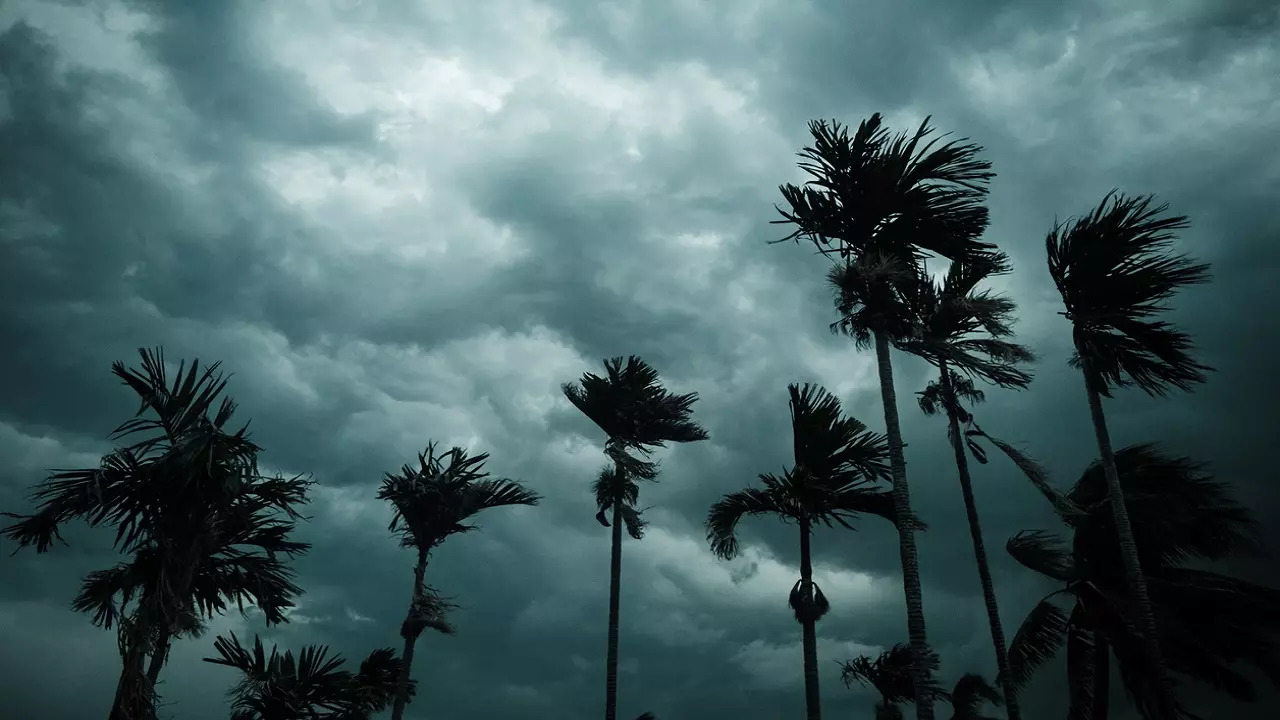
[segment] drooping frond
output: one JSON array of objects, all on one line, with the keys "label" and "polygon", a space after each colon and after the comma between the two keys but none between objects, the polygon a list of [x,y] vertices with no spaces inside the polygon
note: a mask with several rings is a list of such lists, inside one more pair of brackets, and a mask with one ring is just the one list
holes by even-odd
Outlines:
[{"label": "drooping frond", "polygon": [[957,681],[950,695],[950,700],[953,710],[952,720],[994,720],[983,714],[982,707],[984,703],[990,703],[994,705],[1002,705],[1002,697],[998,690],[984,678],[976,673],[967,673]]},{"label": "drooping frond", "polygon": [[[913,652],[908,644],[898,644],[874,657],[862,656],[841,663],[841,679],[847,687],[855,682],[873,687],[879,693],[886,705],[909,701],[914,698],[914,685],[912,669]],[[934,682],[933,676],[940,666],[940,661],[935,651],[928,649],[924,665],[928,675],[926,692],[935,697],[945,698],[950,695]]]},{"label": "drooping frond", "polygon": [[1050,598],[1046,597],[1035,606],[1021,624],[1008,648],[1010,676],[1015,687],[1023,687],[1043,664],[1055,655],[1064,643],[1069,625],[1067,613],[1050,602]]},{"label": "drooping frond", "polygon": [[1006,550],[1012,557],[1025,567],[1048,577],[1064,582],[1070,582],[1076,579],[1076,570],[1070,547],[1063,539],[1043,530],[1020,531],[1006,542]]},{"label": "drooping frond", "polygon": [[807,588],[803,578],[794,584],[789,594],[788,603],[793,612],[795,618],[799,623],[816,622],[826,615],[830,609],[830,603],[816,583],[809,581]]},{"label": "drooping frond", "polygon": [[765,489],[748,488],[727,495],[713,505],[708,514],[707,523],[707,539],[714,554],[723,559],[733,559],[738,555],[739,547],[736,531],[739,521],[745,516],[772,514],[790,517],[792,510],[783,504],[784,499],[777,494]]},{"label": "drooping frond", "polygon": [[972,422],[964,434],[972,452],[975,448],[974,438],[983,438],[1005,454],[1032,484],[1049,502],[1061,519],[1069,525],[1073,525],[1085,516],[1085,509],[1072,496],[1057,489],[1050,480],[1048,472],[1038,461],[1009,444],[988,434]]},{"label": "drooping frond", "polygon": [[1174,232],[1189,226],[1186,216],[1164,216],[1168,205],[1151,206],[1155,196],[1126,196],[1113,189],[1091,214],[1056,225],[1045,239],[1049,269],[1067,310],[1065,314],[1073,325],[1077,359],[1086,361],[1085,369],[1102,395],[1110,397],[1110,388],[1135,385],[1151,395],[1163,395],[1172,387],[1187,390],[1206,379],[1207,367],[1191,358],[1191,337],[1166,322],[1154,319],[1167,308],[1166,302],[1182,287],[1209,281],[1208,265],[1193,262],[1187,255],[1171,253],[1175,238]]},{"label": "drooping frond", "polygon": [[895,340],[908,338],[914,330],[912,310],[902,293],[902,287],[913,282],[913,260],[892,257],[879,251],[867,251],[852,259],[844,260],[831,267],[827,275],[827,283],[833,295],[834,306],[838,320],[829,325],[831,332],[851,337],[858,348],[864,349],[870,346],[874,333],[881,332]]},{"label": "drooping frond", "polygon": [[1077,604],[1070,618],[1066,641],[1066,653],[1069,706],[1067,717],[1073,720],[1105,720],[1105,714],[1096,717],[1095,709],[1105,709],[1110,701],[1106,696],[1107,678],[1101,674],[1109,673],[1108,653],[1109,647],[1104,637],[1090,629],[1081,604]]},{"label": "drooping frond", "polygon": [[672,394],[662,386],[658,373],[653,367],[638,357],[630,355],[625,362],[621,356],[605,360],[605,376],[585,372],[578,383],[565,383],[561,389],[570,402],[605,432],[609,439],[623,447],[646,453],[669,442],[685,443],[706,439],[708,435],[691,417],[693,403],[697,401],[697,393]]}]

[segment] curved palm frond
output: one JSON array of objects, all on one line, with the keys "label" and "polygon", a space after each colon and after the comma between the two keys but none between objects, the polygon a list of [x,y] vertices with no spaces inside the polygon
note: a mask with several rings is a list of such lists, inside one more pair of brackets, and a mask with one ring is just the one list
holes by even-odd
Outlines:
[{"label": "curved palm frond", "polygon": [[[900,643],[882,652],[876,657],[861,656],[841,663],[841,679],[848,688],[855,682],[873,687],[880,695],[886,705],[910,701],[915,697],[912,675],[913,654],[909,645]],[[935,697],[946,698],[950,695],[931,679],[940,666],[940,660],[934,650],[930,649],[926,657],[925,667],[930,674],[928,692]]]},{"label": "curved palm frond", "polygon": [[965,434],[970,450],[974,451],[976,444],[972,438],[982,438],[989,442],[1009,458],[1038,491],[1047,499],[1058,515],[1067,525],[1072,526],[1081,520],[1086,514],[1086,510],[1080,506],[1070,493],[1065,493],[1057,489],[1050,480],[1048,472],[1038,461],[1004,441],[985,432],[975,423],[970,422]]},{"label": "curved palm frond", "polygon": [[1063,539],[1043,530],[1021,531],[1007,541],[1006,550],[1016,560],[1025,567],[1048,577],[1064,582],[1073,582],[1077,577],[1075,563],[1070,547]]},{"label": "curved palm frond", "polygon": [[1008,651],[1011,678],[1015,687],[1022,688],[1041,665],[1056,654],[1065,641],[1069,625],[1067,613],[1050,602],[1051,594],[1034,606],[1015,634]]},{"label": "curved palm frond", "polygon": [[967,673],[958,680],[950,694],[950,703],[953,709],[952,720],[995,720],[982,714],[982,707],[985,702],[994,705],[1002,705],[1002,696],[996,688],[980,675],[975,673]]},{"label": "curved palm frond", "polygon": [[773,514],[783,516],[791,516],[791,511],[784,503],[784,499],[777,494],[766,489],[747,488],[727,495],[713,505],[708,514],[707,525],[707,539],[715,555],[726,560],[736,558],[740,550],[736,532],[737,525],[743,517],[755,515]]},{"label": "curved palm frond", "polygon": [[842,415],[840,400],[820,386],[807,383],[802,386],[793,383],[788,386],[795,468],[808,473],[818,484],[841,489],[851,486],[889,480],[888,445],[885,435],[868,431],[867,426],[853,417]]},{"label": "curved palm frond", "polygon": [[1134,385],[1151,395],[1164,395],[1171,386],[1184,390],[1204,381],[1210,368],[1191,358],[1192,342],[1187,334],[1154,317],[1166,309],[1166,302],[1182,287],[1207,282],[1209,265],[1194,262],[1186,255],[1169,253],[1175,241],[1174,232],[1189,226],[1186,216],[1163,216],[1168,205],[1151,206],[1155,196],[1126,196],[1113,189],[1091,213],[1056,225],[1045,239],[1050,273],[1067,309],[1065,314],[1072,323],[1077,354],[1072,364],[1085,360],[1084,368],[1101,395],[1109,397],[1111,388]]}]

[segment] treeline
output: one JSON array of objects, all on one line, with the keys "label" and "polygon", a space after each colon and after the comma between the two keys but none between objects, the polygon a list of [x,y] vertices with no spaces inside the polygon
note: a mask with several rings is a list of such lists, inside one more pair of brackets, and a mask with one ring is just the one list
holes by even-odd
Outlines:
[{"label": "treeline", "polygon": [[[844,413],[837,397],[812,384],[788,386],[794,453],[786,468],[722,498],[707,513],[709,549],[725,560],[739,554],[738,524],[749,515],[777,516],[797,527],[799,576],[788,601],[801,630],[806,714],[821,718],[816,626],[831,605],[812,577],[813,530],[887,520],[898,531],[908,637],[882,655],[842,661],[843,681],[875,688],[877,719],[898,718],[910,702],[919,720],[933,720],[937,701],[950,705],[953,720],[978,720],[999,705],[1009,720],[1022,720],[1019,693],[1042,664],[1065,648],[1067,720],[1105,720],[1113,674],[1146,720],[1195,719],[1179,689],[1198,682],[1239,700],[1255,699],[1254,672],[1280,683],[1280,591],[1203,569],[1208,561],[1263,554],[1255,522],[1205,466],[1146,441],[1113,449],[1102,401],[1131,386],[1152,396],[1193,389],[1211,370],[1195,360],[1189,336],[1160,317],[1176,290],[1208,280],[1208,267],[1173,251],[1174,233],[1188,224],[1149,197],[1109,192],[1092,212],[1052,227],[1045,240],[1048,268],[1062,299],[1098,450],[1071,487],[1059,489],[1035,459],[980,427],[973,412],[987,388],[1020,391],[1030,387],[1035,354],[1013,336],[1015,303],[984,286],[1012,270],[1009,258],[984,238],[991,165],[967,139],[941,143],[926,120],[916,131],[891,134],[876,114],[851,131],[838,123],[811,122],[812,145],[799,154],[808,182],[781,186],[786,240],[813,244],[829,264],[826,276],[836,314],[830,328],[876,354],[885,432]],[[2,530],[18,546],[49,552],[73,518],[113,529],[123,563],[88,574],[72,607],[118,635],[122,664],[110,720],[156,718],[157,688],[172,642],[200,639],[209,621],[235,605],[256,607],[268,625],[282,622],[302,591],[288,562],[310,548],[291,538],[313,482],[307,477],[267,476],[257,468],[260,449],[232,419],[236,409],[217,366],[182,365],[171,379],[161,351],[142,350],[139,369],[116,363],[112,370],[142,401],[138,414],[115,430],[118,447],[95,468],[53,472],[32,494],[37,508]],[[489,454],[428,444],[416,461],[386,475],[376,495],[394,509],[389,529],[414,557],[414,581],[400,635],[402,648],[376,648],[353,670],[324,646],[282,651],[219,635],[207,661],[240,671],[230,702],[234,720],[357,720],[388,709],[397,720],[416,697],[411,675],[416,643],[426,630],[452,634],[450,604],[426,578],[432,552],[487,509],[539,503],[540,496],[516,480],[492,477],[484,468]],[[928,526],[913,512],[893,369],[894,352],[922,357],[937,373],[915,396],[922,411],[946,421],[945,446],[953,454],[996,662],[993,668],[973,668],[948,689],[934,679],[941,660],[929,646],[916,536]],[[634,356],[605,360],[602,374],[587,373],[563,387],[564,396],[602,432],[604,465],[592,485],[600,523],[610,529],[611,549],[604,720],[617,719],[622,535],[641,540],[647,523],[637,503],[641,486],[660,477],[655,449],[708,438],[691,413],[698,395],[668,392],[654,368]],[[1029,530],[1008,539],[1005,549],[1021,564],[1060,586],[1032,609],[1010,638],[1002,624],[969,463],[989,464],[993,451],[1037,489],[1062,522],[1059,531]],[[936,280],[924,266],[929,257],[947,261],[946,273]]]}]

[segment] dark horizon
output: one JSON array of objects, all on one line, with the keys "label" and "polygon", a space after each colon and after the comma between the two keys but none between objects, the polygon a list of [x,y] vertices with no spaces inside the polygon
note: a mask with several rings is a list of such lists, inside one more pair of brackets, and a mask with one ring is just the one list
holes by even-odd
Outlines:
[{"label": "dark horizon", "polygon": [[[538,506],[488,510],[433,553],[426,582],[451,602],[456,635],[424,634],[413,666],[418,696],[405,718],[599,718],[602,705],[611,541],[590,488],[605,461],[603,432],[561,390],[612,357],[642,356],[671,393],[698,393],[691,415],[710,437],[658,450],[659,483],[642,483],[645,538],[622,542],[618,718],[801,717],[805,699],[800,629],[786,596],[801,571],[795,526],[760,516],[740,523],[738,558],[718,559],[704,527],[712,503],[794,465],[787,385],[819,384],[873,433],[885,433],[875,354],[836,334],[825,262],[807,241],[779,244],[779,184],[805,182],[795,153],[813,142],[806,123],[823,117],[853,126],[878,112],[894,134],[922,123],[978,145],[992,168],[985,239],[1009,255],[1013,271],[982,284],[1016,301],[1015,339],[1036,353],[1027,390],[989,388],[974,411],[982,429],[1037,458],[1065,491],[1099,455],[1080,371],[1069,366],[1072,332],[1045,262],[1045,236],[1057,222],[1092,211],[1109,190],[1148,195],[1189,219],[1174,248],[1211,265],[1212,281],[1178,291],[1165,318],[1191,335],[1208,382],[1161,398],[1123,387],[1103,402],[1115,449],[1146,443],[1202,463],[1260,523],[1263,542],[1280,552],[1280,522],[1267,454],[1280,410],[1270,397],[1270,347],[1280,335],[1280,223],[1272,208],[1280,183],[1280,9],[1256,0],[1195,0],[1172,9],[1156,2],[805,3],[666,0],[633,8],[559,0],[427,5],[325,0],[269,10],[246,4],[9,0],[0,14],[0,512],[31,513],[28,489],[55,468],[91,468],[117,445],[108,434],[137,410],[137,398],[110,373],[113,361],[136,367],[139,347],[162,347],[168,361],[220,362],[267,473],[315,479],[294,538],[313,547],[291,563],[303,593],[281,626],[227,612],[199,639],[177,639],[162,678],[160,718],[225,719],[236,671],[208,663],[216,634],[293,649],[326,644],[354,670],[375,649],[400,647],[415,558],[387,530],[392,510],[377,494],[385,474],[415,464],[429,441],[490,455],[485,469],[539,494]],[[105,715],[121,668],[115,637],[69,607],[84,574],[124,560],[111,549],[112,530],[66,526],[69,545],[41,555],[0,542],[0,715],[58,720]],[[995,680],[995,661],[945,419],[922,414],[916,397],[938,373],[922,359],[895,350],[893,368],[913,510],[930,528],[917,534],[925,613],[944,688],[971,671]],[[890,523],[870,517],[813,534],[814,577],[832,608],[815,628],[824,715],[871,718],[875,689],[841,683],[841,662],[908,642],[898,535]],[[1020,566],[1004,542],[1022,530],[1067,531],[1043,497],[996,449],[987,464],[969,463],[1007,637],[1054,584]],[[1257,703],[1234,703],[1200,686],[1179,695],[1204,717],[1259,720],[1280,714],[1280,691],[1259,680]],[[1023,720],[1065,717],[1066,671],[1061,651],[1021,692]],[[1274,561],[1213,562],[1213,571],[1280,587]],[[1110,720],[1138,718],[1114,679]]]}]

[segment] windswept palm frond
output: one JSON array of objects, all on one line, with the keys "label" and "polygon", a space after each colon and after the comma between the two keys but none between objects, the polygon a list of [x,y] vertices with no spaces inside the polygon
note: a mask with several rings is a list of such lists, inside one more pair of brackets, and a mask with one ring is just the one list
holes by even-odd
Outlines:
[{"label": "windswept palm frond", "polygon": [[1003,698],[997,689],[980,675],[973,673],[967,673],[958,680],[949,696],[953,711],[952,720],[996,720],[983,714],[982,707],[985,702],[994,705],[1002,705]]},{"label": "windswept palm frond", "polygon": [[1009,646],[1009,658],[1013,684],[1021,689],[1042,665],[1055,655],[1065,642],[1069,625],[1067,613],[1051,602],[1052,594],[1037,603],[1020,626]]},{"label": "windswept palm frond", "polygon": [[[910,701],[915,695],[912,674],[913,653],[909,645],[900,643],[882,652],[874,658],[862,656],[841,663],[841,679],[847,687],[855,682],[872,687],[878,692],[886,705]],[[950,695],[933,681],[932,675],[940,666],[940,660],[934,650],[930,649],[925,657],[925,666],[930,674],[927,690],[933,697],[944,698]]]},{"label": "windswept palm frond", "polygon": [[1153,206],[1154,196],[1127,196],[1112,189],[1092,213],[1056,225],[1045,239],[1049,270],[1066,307],[1066,317],[1072,322],[1077,353],[1074,364],[1082,366],[1100,394],[1109,397],[1111,388],[1134,385],[1151,395],[1164,395],[1172,386],[1185,391],[1204,381],[1210,368],[1191,358],[1191,337],[1155,317],[1166,309],[1166,303],[1180,288],[1209,281],[1209,265],[1193,262],[1186,254],[1171,254],[1176,231],[1190,226],[1185,216],[1164,216],[1168,205]]},{"label": "windswept palm frond", "polygon": [[664,447],[667,442],[690,442],[706,439],[707,432],[689,418],[692,406],[698,397],[696,393],[672,394],[663,387],[656,370],[637,356],[630,356],[625,361],[620,357],[605,360],[605,376],[585,372],[578,383],[564,383],[562,390],[568,400],[606,433],[610,439],[624,447],[647,454],[654,448]]}]

